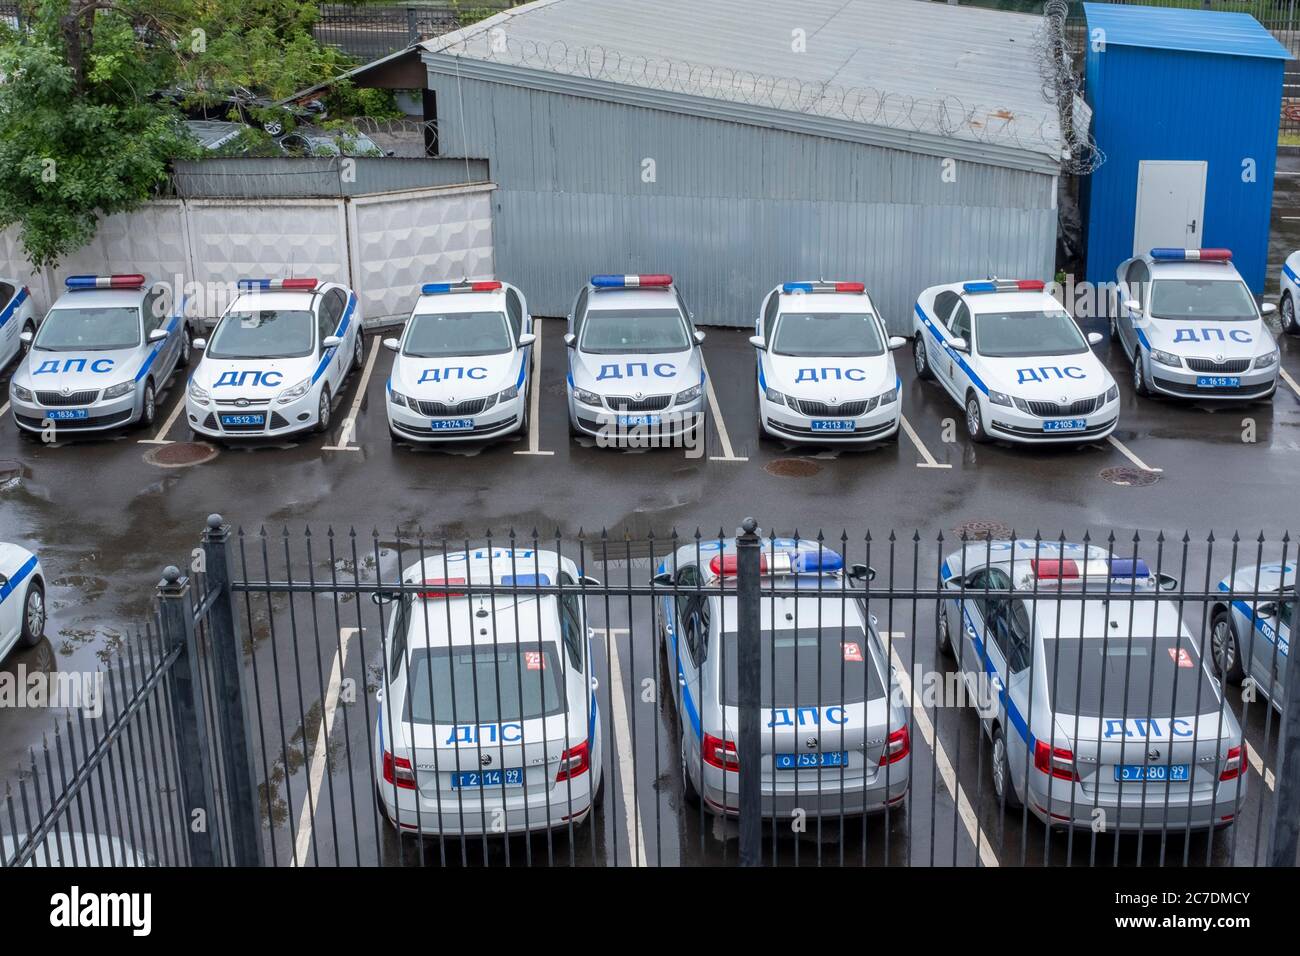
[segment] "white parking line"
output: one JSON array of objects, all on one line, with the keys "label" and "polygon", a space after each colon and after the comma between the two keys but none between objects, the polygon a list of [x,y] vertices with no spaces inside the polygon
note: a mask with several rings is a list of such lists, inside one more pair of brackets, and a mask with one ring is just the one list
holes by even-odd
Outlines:
[{"label": "white parking line", "polygon": [[311,845],[312,831],[312,812],[319,804],[319,795],[321,784],[326,768],[326,752],[337,706],[341,682],[341,672],[345,662],[349,639],[361,629],[353,627],[340,628],[340,643],[335,655],[322,707],[323,711],[312,753],[309,775],[309,798],[304,799],[300,812],[293,858],[290,862],[292,866],[304,865]]},{"label": "white parking line", "polygon": [[[1296,395],[1300,398],[1300,384],[1289,374],[1285,368],[1279,368],[1281,376]],[[3,414],[3,409],[0,409],[0,414]]]},{"label": "white parking line", "polygon": [[174,443],[164,437],[169,432],[184,409],[186,404],[185,394],[182,392],[175,407],[160,429],[152,438],[138,440],[138,443],[163,445]]},{"label": "white parking line", "polygon": [[10,401],[6,400],[3,405],[0,405],[0,417],[2,417],[8,412],[10,405]]},{"label": "white parking line", "polygon": [[1108,442],[1140,469],[1152,473],[1162,473],[1163,469],[1149,466],[1126,446],[1112,435],[1106,437]]},{"label": "white parking line", "polygon": [[514,451],[515,455],[550,456],[554,455],[554,451],[539,450],[540,436],[540,416],[539,412],[541,388],[539,384],[541,377],[541,358],[543,322],[534,318],[532,326],[535,338],[532,348],[531,362],[532,366],[532,393],[529,399],[530,406],[529,415],[529,449]]},{"label": "white parking line", "polygon": [[630,755],[632,747],[630,703],[625,692],[623,669],[615,637],[620,633],[628,633],[626,628],[592,629],[605,633],[607,646],[611,661],[611,684],[610,693],[617,740],[622,742],[622,746],[616,748],[619,753],[619,774],[623,799],[625,827],[629,849],[635,847],[634,865],[640,867],[646,866],[644,829],[642,815],[636,799],[634,765]]},{"label": "white parking line", "polygon": [[1244,741],[1250,766],[1263,780],[1266,786],[1271,790],[1275,789],[1275,778],[1273,772],[1264,766],[1262,758],[1256,750],[1247,742]]},{"label": "white parking line", "polygon": [[[890,653],[895,669],[895,675],[905,699],[910,700],[913,722],[932,751],[939,774],[950,794],[954,794],[958,814],[970,838],[978,848],[980,862],[986,867],[997,867],[999,863],[987,834],[981,828],[972,805],[957,780],[951,763],[942,744],[938,741],[920,695],[915,694],[906,667],[891,642]],[[893,632],[896,636],[901,636],[901,632]]]},{"label": "white parking line", "polygon": [[745,462],[750,460],[746,457],[738,457],[734,453],[725,424],[716,397],[712,382],[712,378],[709,374],[701,352],[701,365],[706,381],[706,394],[724,453],[722,456],[710,456],[709,460],[718,461]]},{"label": "white parking line", "polygon": [[361,405],[366,395],[366,391],[381,344],[381,336],[377,335],[372,340],[371,349],[364,368],[361,379],[347,417],[340,430],[337,444],[323,446],[322,450],[335,451],[361,451],[359,446],[350,444],[355,428],[356,419]]},{"label": "white parking line", "polygon": [[917,463],[917,468],[950,469],[952,465],[938,463],[925,446],[905,416],[900,415],[901,426],[924,460]]}]

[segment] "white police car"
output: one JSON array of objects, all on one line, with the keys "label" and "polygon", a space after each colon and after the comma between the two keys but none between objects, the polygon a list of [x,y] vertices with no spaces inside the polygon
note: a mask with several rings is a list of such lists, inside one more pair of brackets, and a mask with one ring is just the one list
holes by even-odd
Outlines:
[{"label": "white police car", "polygon": [[52,428],[55,434],[99,432],[135,423],[148,426],[156,419],[156,395],[175,371],[189,362],[190,346],[182,302],[176,303],[168,286],[149,284],[143,274],[103,276],[73,275],[65,281],[67,291],[56,301],[35,333],[24,331],[20,336],[30,349],[9,383],[15,423],[24,435],[35,435]]},{"label": "white police car", "polygon": [[1292,253],[1283,262],[1280,279],[1280,287],[1281,291],[1279,307],[1280,311],[1282,331],[1291,334],[1300,334],[1300,320],[1297,316],[1297,300],[1300,296],[1300,250]]},{"label": "white police car", "polygon": [[1157,248],[1121,263],[1117,272],[1117,299],[1111,310],[1111,335],[1120,342],[1133,367],[1133,386],[1138,395],[1161,394],[1183,397],[1250,400],[1270,398],[1278,386],[1279,348],[1262,318],[1276,309],[1270,302],[1259,308],[1250,290],[1232,265],[1230,250]]},{"label": "white police car", "polygon": [[[582,589],[586,581],[572,561],[552,551],[514,548],[481,549],[428,556],[403,571],[403,583],[428,586],[428,590],[376,597],[393,602],[375,730],[374,768],[380,805],[394,826],[413,835],[508,834],[581,824],[602,794],[602,732]],[[457,584],[491,588],[487,593],[456,592]],[[543,587],[568,588],[563,594],[529,590]]]},{"label": "white police car", "polygon": [[28,288],[14,280],[0,277],[0,369],[5,367],[26,350],[26,345],[34,336],[37,326],[34,307]]},{"label": "white police car", "polygon": [[1177,588],[1177,580],[1152,574],[1144,560],[1081,544],[1018,540],[969,543],[946,558],[941,571],[948,598],[939,609],[939,645],[956,660],[971,701],[993,746],[990,766],[994,795],[1010,809],[1026,807],[1044,823],[1084,828],[1101,819],[1108,832],[1219,827],[1231,824],[1247,790],[1241,730],[1196,642],[1180,620],[1178,595],[1154,600],[1162,591]]},{"label": "white police car", "polygon": [[568,349],[567,398],[571,433],[607,439],[616,444],[643,436],[670,442],[704,426],[705,379],[699,350],[705,333],[695,330],[691,315],[669,275],[595,275],[577,294],[564,340]]},{"label": "white police car", "polygon": [[26,549],[12,543],[0,543],[0,662],[16,647],[32,647],[43,638],[46,616],[45,587],[42,569],[37,556]]},{"label": "white police car", "polygon": [[1244,569],[1218,583],[1218,590],[1224,593],[1224,600],[1211,606],[1211,642],[1216,672],[1227,681],[1237,684],[1248,677],[1278,709],[1284,705],[1286,668],[1297,589],[1296,563],[1293,559],[1285,564],[1274,562]]},{"label": "white police car", "polygon": [[239,280],[240,294],[231,302],[208,340],[194,339],[194,346],[206,352],[192,374],[187,391],[186,412],[190,428],[197,434],[214,438],[281,436],[308,429],[325,432],[332,418],[332,401],[339,393],[349,371],[359,369],[364,361],[362,317],[355,292],[341,284],[308,278]]},{"label": "white police car", "polygon": [[906,344],[905,338],[889,335],[861,282],[802,281],[785,283],[772,290],[764,300],[751,342],[757,352],[757,389],[760,421],[764,434],[787,440],[838,443],[885,439],[897,434],[900,418],[900,384],[891,352]]},{"label": "white police car", "polygon": [[[910,738],[908,715],[873,618],[864,613],[860,591],[847,586],[842,556],[811,541],[780,538],[761,541],[760,571],[766,586],[809,589],[807,596],[783,595],[762,598],[760,623],[761,815],[786,819],[796,808],[811,816],[870,813],[903,803],[910,780]],[[722,581],[736,574],[738,558],[734,538],[683,545],[661,563],[652,582],[661,593],[656,605],[656,628],[675,692],[673,696],[681,727],[680,770],[685,798],[722,816],[739,813],[738,605],[735,591],[722,590]],[[870,570],[858,564],[849,573],[854,582],[869,578]]]},{"label": "white police car", "polygon": [[384,338],[383,345],[398,354],[387,387],[390,436],[397,439],[421,442],[479,440],[492,438],[527,429],[531,347],[535,339],[525,299],[516,287],[497,281],[425,284],[400,338]]},{"label": "white police car", "polygon": [[963,409],[967,433],[976,443],[993,439],[1038,444],[1097,440],[1113,432],[1118,419],[1119,395],[1115,381],[1090,349],[1104,339],[1099,333],[1085,334],[1039,280],[985,280],[934,286],[923,291],[915,304],[913,320],[913,356],[918,378],[936,380]]}]

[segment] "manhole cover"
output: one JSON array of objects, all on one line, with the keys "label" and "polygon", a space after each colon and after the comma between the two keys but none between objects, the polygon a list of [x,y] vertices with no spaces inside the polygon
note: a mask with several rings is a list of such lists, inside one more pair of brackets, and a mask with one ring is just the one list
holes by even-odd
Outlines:
[{"label": "manhole cover", "polygon": [[818,474],[823,466],[812,460],[801,458],[783,458],[774,460],[764,466],[764,470],[770,474],[779,477],[806,478]]},{"label": "manhole cover", "polygon": [[1159,481],[1159,474],[1134,467],[1122,466],[1104,468],[1099,474],[1101,478],[1116,485],[1128,487],[1149,486]]},{"label": "manhole cover", "polygon": [[178,442],[160,446],[144,454],[145,461],[158,467],[171,468],[186,467],[206,462],[215,457],[219,451],[213,446],[203,442]]},{"label": "manhole cover", "polygon": [[967,540],[1010,540],[1013,530],[1007,525],[1001,522],[993,520],[976,519],[963,522],[959,524],[952,529],[955,536],[960,540],[962,535],[966,536]]}]

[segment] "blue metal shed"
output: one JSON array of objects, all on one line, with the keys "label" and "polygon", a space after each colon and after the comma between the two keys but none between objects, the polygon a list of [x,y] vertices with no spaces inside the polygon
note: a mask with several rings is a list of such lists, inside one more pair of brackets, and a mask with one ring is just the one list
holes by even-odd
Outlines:
[{"label": "blue metal shed", "polygon": [[1087,279],[1092,282],[1113,281],[1117,264],[1135,253],[1155,246],[1231,248],[1238,271],[1257,294],[1264,289],[1284,62],[1292,55],[1249,14],[1089,2],[1083,5],[1088,29],[1084,94],[1093,111],[1094,138],[1107,159],[1081,183],[1087,230]]}]

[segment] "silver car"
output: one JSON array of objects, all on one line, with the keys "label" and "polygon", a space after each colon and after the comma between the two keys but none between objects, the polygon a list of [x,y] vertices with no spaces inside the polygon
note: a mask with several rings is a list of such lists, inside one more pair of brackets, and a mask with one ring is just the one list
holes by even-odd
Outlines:
[{"label": "silver car", "polygon": [[[774,539],[762,541],[764,586],[809,588],[808,596],[763,596],[761,616],[761,803],[763,817],[785,817],[800,809],[809,816],[867,813],[900,805],[907,795],[910,777],[910,734],[908,714],[873,619],[865,614],[860,591],[847,587],[842,556],[805,540]],[[661,563],[653,582],[667,591],[656,602],[656,628],[674,686],[673,698],[681,724],[680,771],[686,800],[721,815],[739,815],[737,599],[720,585],[737,570],[735,539],[713,540],[683,546]],[[856,581],[869,575],[868,569],[855,565],[849,577]]]},{"label": "silver car", "polygon": [[22,338],[30,347],[10,382],[10,394],[15,422],[23,434],[97,433],[133,424],[148,426],[155,422],[157,394],[176,370],[190,363],[190,342],[181,302],[175,302],[168,287],[150,284],[144,275],[72,276],[66,280],[67,292],[56,301],[35,333],[24,332]]},{"label": "silver car", "polygon": [[[1247,789],[1241,730],[1197,645],[1179,619],[1177,596],[1159,599],[1160,591],[1178,587],[1175,579],[1153,575],[1144,560],[1113,555],[1100,547],[1019,540],[973,543],[948,556],[942,568],[944,587],[952,596],[942,604],[939,617],[939,646],[956,659],[968,694],[992,743],[991,775],[994,795],[1012,810],[1027,806],[1034,816],[1049,824],[1120,831],[1221,827],[1232,823]],[[1070,599],[1058,596],[1065,591],[1084,592]]]},{"label": "silver car", "polygon": [[1285,674],[1297,589],[1297,572],[1295,560],[1286,563],[1274,562],[1239,570],[1236,574],[1219,582],[1218,589],[1224,593],[1224,600],[1212,605],[1212,643],[1215,668],[1220,677],[1236,685],[1249,678],[1277,708],[1284,704]]}]

